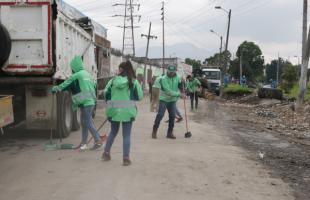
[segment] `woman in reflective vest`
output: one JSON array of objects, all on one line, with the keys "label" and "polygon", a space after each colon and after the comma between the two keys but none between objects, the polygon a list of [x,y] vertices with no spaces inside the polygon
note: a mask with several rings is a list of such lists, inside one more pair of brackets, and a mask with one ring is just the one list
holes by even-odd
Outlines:
[{"label": "woman in reflective vest", "polygon": [[114,78],[109,81],[104,91],[104,96],[107,102],[106,114],[108,118],[111,123],[111,130],[109,135],[107,141],[102,157],[103,160],[108,161],[111,159],[110,152],[111,147],[118,132],[121,123],[122,123],[123,133],[123,165],[126,166],[131,164],[129,155],[130,151],[130,143],[132,124],[135,119],[137,112],[136,101],[141,101],[143,94],[142,89],[139,83],[136,79],[135,73],[132,66],[131,62],[127,61],[120,64],[119,69],[119,74]]}]

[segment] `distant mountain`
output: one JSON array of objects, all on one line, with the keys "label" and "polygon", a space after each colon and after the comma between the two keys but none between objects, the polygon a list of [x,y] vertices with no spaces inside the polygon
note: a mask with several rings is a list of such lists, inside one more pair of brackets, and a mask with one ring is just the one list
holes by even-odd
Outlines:
[{"label": "distant mountain", "polygon": [[[179,44],[169,45],[171,46],[166,46],[165,51],[165,56],[168,57],[178,57],[183,59],[187,58],[191,58],[198,59],[202,61],[209,56],[215,54],[209,50],[201,48],[199,48],[191,44],[187,43],[177,43]],[[162,47],[160,46],[150,46],[149,49],[149,58],[161,58],[162,56]],[[136,52],[137,56],[141,57],[145,56],[145,48],[139,48]]]}]

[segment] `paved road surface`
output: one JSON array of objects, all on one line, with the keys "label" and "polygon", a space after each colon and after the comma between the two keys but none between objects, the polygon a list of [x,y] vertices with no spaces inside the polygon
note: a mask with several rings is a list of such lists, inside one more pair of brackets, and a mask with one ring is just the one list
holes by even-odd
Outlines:
[{"label": "paved road surface", "polygon": [[[148,111],[147,98],[139,106],[139,114],[133,128],[132,147],[132,165],[128,167],[122,167],[122,140],[120,134],[112,150],[112,160],[108,162],[100,161],[101,151],[91,151],[80,153],[70,150],[64,150],[45,152],[42,149],[47,137],[32,136],[16,138],[5,137],[0,139],[0,200],[93,200],[97,199],[118,200],[199,200],[286,200],[293,199],[291,189],[281,180],[270,176],[268,170],[255,161],[247,159],[247,152],[234,144],[226,133],[219,132],[206,122],[200,124],[190,121],[190,128],[193,136],[190,140],[183,137],[185,132],[184,123],[177,124],[175,130],[177,140],[169,140],[165,138],[167,124],[163,123],[159,131],[159,137],[156,141],[149,138],[155,114]],[[80,143],[80,132],[76,132],[64,141],[71,143]],[[99,112],[95,120],[97,126],[104,120],[104,114]],[[105,131],[110,127],[106,126]]]}]

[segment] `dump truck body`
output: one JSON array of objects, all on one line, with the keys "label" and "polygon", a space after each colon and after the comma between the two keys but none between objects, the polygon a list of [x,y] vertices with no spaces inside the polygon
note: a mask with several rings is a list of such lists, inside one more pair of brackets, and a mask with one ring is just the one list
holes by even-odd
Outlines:
[{"label": "dump truck body", "polygon": [[[1,39],[12,47],[0,52],[0,58],[4,58],[9,54],[5,62],[0,63],[1,70],[0,75],[0,94],[7,94],[14,95],[13,105],[19,109],[14,114],[19,122],[25,120],[26,128],[31,129],[45,129],[51,121],[56,121],[58,125],[54,128],[58,130],[63,130],[64,137],[73,129],[77,129],[79,126],[77,121],[78,117],[71,109],[71,93],[65,92],[56,95],[55,105],[56,113],[52,120],[51,106],[52,100],[52,95],[50,89],[53,83],[58,83],[69,78],[72,74],[70,62],[74,56],[79,55],[83,57],[85,68],[93,76],[94,80],[97,80],[98,69],[101,70],[96,61],[98,49],[95,45],[95,37],[105,39],[106,35],[106,29],[99,24],[93,25],[91,20],[76,9],[62,1],[30,0],[24,1],[4,0],[0,0],[0,24],[4,34]],[[20,105],[24,105],[25,109],[21,109]]]}]

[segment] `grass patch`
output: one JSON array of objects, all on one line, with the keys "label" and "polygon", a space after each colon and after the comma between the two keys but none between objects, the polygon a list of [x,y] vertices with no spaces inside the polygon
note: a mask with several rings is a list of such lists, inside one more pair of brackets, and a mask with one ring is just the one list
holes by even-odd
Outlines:
[{"label": "grass patch", "polygon": [[[284,96],[291,98],[293,98],[297,99],[299,92],[299,87],[296,83],[291,90],[290,89],[289,93],[284,93]],[[305,98],[306,101],[310,101],[310,85],[308,85],[307,88]]]},{"label": "grass patch", "polygon": [[253,91],[253,89],[247,87],[243,87],[238,84],[228,84],[227,87],[223,88],[223,92],[224,94],[233,95],[238,95],[251,94]]}]

